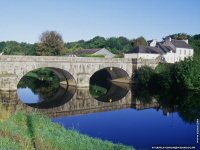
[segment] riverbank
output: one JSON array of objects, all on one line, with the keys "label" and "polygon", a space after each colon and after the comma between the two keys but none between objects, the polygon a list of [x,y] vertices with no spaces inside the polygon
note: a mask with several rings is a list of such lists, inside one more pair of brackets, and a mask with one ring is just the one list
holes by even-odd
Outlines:
[{"label": "riverbank", "polygon": [[138,82],[141,87],[146,87],[150,89],[160,90],[160,89],[164,90],[185,91],[194,91],[200,93],[200,56],[198,55],[192,58],[188,58],[183,61],[178,62],[174,64],[161,63],[154,69],[151,68],[147,66],[140,67],[137,71],[137,76]]},{"label": "riverbank", "polygon": [[76,131],[63,129],[63,127],[57,124],[51,122],[50,118],[39,114],[34,113],[30,114],[24,112],[20,112],[8,119],[0,122],[0,149],[4,149],[27,150],[33,150],[37,149],[38,150],[42,149],[55,150],[77,150],[75,149],[82,150],[94,150],[92,149],[99,150],[131,150],[134,148],[129,147],[119,144],[114,144],[110,142],[92,138],[81,134]]}]

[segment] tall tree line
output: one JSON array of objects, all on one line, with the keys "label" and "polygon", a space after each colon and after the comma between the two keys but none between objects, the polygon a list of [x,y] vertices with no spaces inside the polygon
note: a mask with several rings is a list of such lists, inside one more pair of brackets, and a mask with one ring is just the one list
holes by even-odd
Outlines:
[{"label": "tall tree line", "polygon": [[[53,31],[46,31],[45,34],[41,34],[46,36],[45,40],[41,37],[40,36],[39,42],[34,44],[24,43],[25,42],[20,43],[15,41],[12,41],[0,42],[0,53],[4,51],[4,55],[42,55],[40,54],[49,55],[64,55],[68,53],[72,52],[76,50],[86,49],[105,48],[112,52],[113,53],[118,54],[122,54],[127,52],[135,47],[139,45],[147,45],[147,41],[144,37],[140,37],[135,39],[129,39],[125,37],[116,37],[106,38],[98,36],[97,36],[90,40],[86,41],[82,40],[74,42],[70,42],[64,43],[60,34]],[[175,34],[167,36],[163,39],[170,37],[176,39],[189,39],[189,44],[194,48],[195,52],[195,54],[200,54],[200,34],[193,35],[193,36],[185,34],[186,33],[177,33],[179,34]],[[42,51],[45,49],[55,49],[55,51],[47,52],[43,53]],[[54,40],[58,42],[59,43],[57,43],[53,41],[55,37],[59,38]],[[51,36],[46,35],[51,33]],[[58,48],[61,49],[58,53]],[[50,41],[50,44],[47,43]],[[53,35],[58,35],[56,36]]]}]

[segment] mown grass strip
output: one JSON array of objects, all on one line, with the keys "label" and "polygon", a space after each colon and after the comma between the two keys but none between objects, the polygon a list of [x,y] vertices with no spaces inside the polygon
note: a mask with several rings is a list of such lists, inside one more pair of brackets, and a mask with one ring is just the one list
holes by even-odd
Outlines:
[{"label": "mown grass strip", "polygon": [[0,132],[3,136],[0,137],[0,149],[16,149],[24,150],[28,149],[30,150],[34,149],[63,150],[95,150],[130,150],[134,149],[120,144],[114,144],[108,141],[103,141],[99,139],[95,139],[72,130],[67,130],[61,126],[57,124],[51,122],[50,118],[47,117],[40,114],[32,113],[30,114],[23,112],[16,114],[7,120],[0,122]]}]

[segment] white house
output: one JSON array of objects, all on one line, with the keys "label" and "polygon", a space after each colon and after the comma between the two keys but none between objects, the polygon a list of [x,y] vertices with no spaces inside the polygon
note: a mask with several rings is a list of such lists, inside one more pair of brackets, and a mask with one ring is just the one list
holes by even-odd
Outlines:
[{"label": "white house", "polygon": [[148,41],[148,45],[150,46],[139,46],[132,50],[126,54],[125,53],[125,58],[136,58],[147,59],[151,59],[162,58],[162,60],[168,63],[174,63],[186,59],[184,58],[193,57],[194,49],[188,44],[188,40],[177,40],[169,38],[161,42],[156,42],[156,40]]},{"label": "white house", "polygon": [[80,57],[84,55],[104,55],[105,58],[112,58],[116,55],[112,53],[111,52],[104,48],[101,48],[97,49],[87,49],[77,50],[67,55],[70,57]]},{"label": "white house", "polygon": [[160,55],[162,52],[163,51],[158,51],[160,50],[156,47],[146,46],[141,45],[137,47],[130,51],[126,54],[125,53],[125,58],[135,58],[140,59],[138,58],[145,59],[155,59],[160,56]]},{"label": "white house", "polygon": [[174,60],[170,62],[173,63],[186,59],[184,58],[193,57],[194,51],[192,47],[188,44],[188,40],[177,40],[169,38],[170,39],[166,39],[163,44],[164,46],[169,47],[170,47],[174,54],[173,55],[175,56],[169,56],[167,55],[163,57],[167,60],[170,59],[172,60],[172,59]]}]

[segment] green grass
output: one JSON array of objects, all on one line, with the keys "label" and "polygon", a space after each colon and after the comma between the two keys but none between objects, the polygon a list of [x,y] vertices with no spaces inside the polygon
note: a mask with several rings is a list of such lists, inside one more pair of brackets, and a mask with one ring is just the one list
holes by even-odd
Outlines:
[{"label": "green grass", "polygon": [[114,144],[110,142],[92,138],[81,134],[76,131],[72,130],[67,130],[61,126],[57,124],[51,122],[49,118],[40,114],[33,113],[29,114],[24,112],[20,112],[8,119],[0,122],[0,149],[8,150],[12,149],[17,150],[30,150],[34,149],[41,150],[45,149],[50,150],[124,150],[133,149],[133,148],[118,144]]}]

